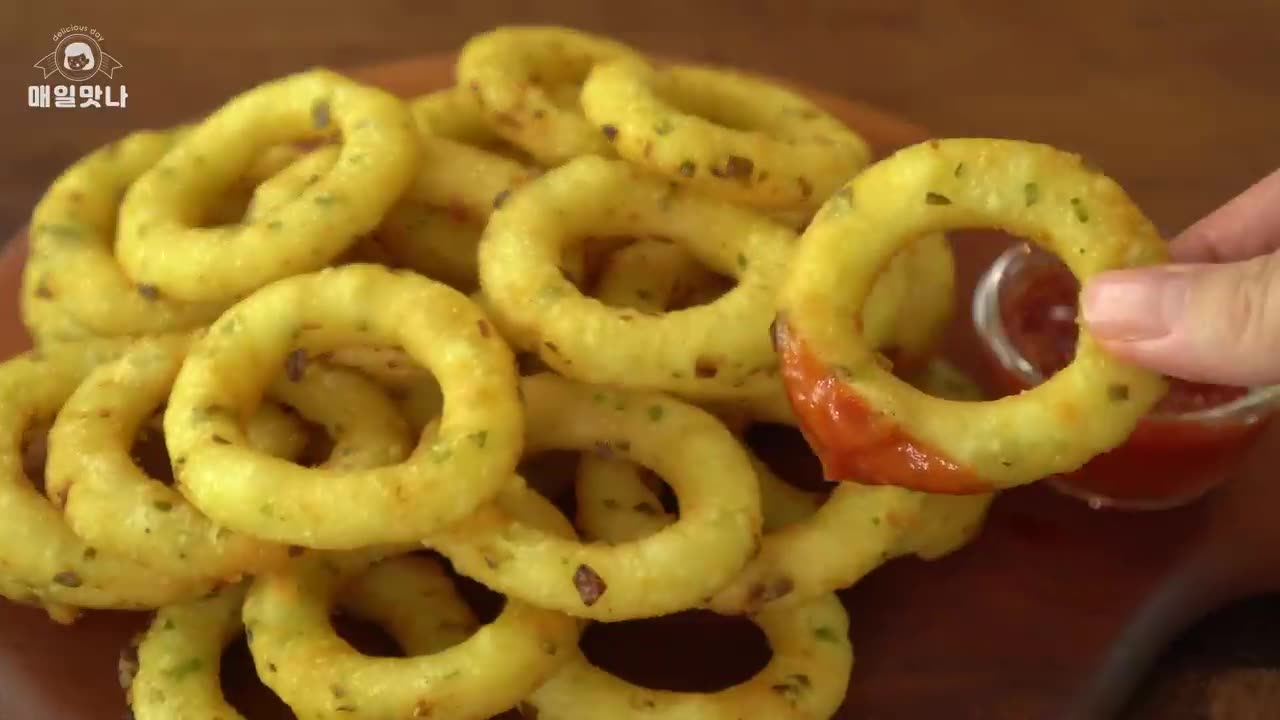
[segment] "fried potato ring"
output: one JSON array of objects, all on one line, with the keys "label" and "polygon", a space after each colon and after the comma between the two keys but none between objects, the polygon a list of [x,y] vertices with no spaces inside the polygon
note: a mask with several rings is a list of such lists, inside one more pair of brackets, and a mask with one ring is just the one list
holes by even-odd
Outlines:
[{"label": "fried potato ring", "polygon": [[702,304],[698,300],[713,301],[702,296],[716,289],[714,273],[700,265],[691,253],[678,245],[660,240],[645,238],[612,252],[605,262],[595,289],[595,296],[605,304],[636,309],[648,314],[660,314],[683,302],[690,304]]},{"label": "fried potato ring", "polygon": [[[428,136],[422,138],[422,164],[413,182],[401,200],[389,212],[377,232],[379,240],[400,263],[469,293],[478,287],[478,269],[477,250],[483,228],[494,208],[501,205],[510,194],[534,176],[535,170],[503,156],[442,137]],[[575,277],[582,278],[580,253],[571,268]]]},{"label": "fried potato ring", "polygon": [[[116,254],[126,273],[137,281],[157,288],[164,295],[191,301],[228,301],[274,280],[323,267],[352,245],[357,238],[371,231],[409,183],[417,163],[417,134],[405,104],[395,96],[324,70],[313,70],[270,82],[238,95],[190,131],[157,165],[138,178],[125,196],[121,209]],[[332,135],[335,129],[343,136],[339,162],[294,201],[238,228],[191,228],[190,217],[243,174],[263,149],[296,139]]]},{"label": "fried potato ring", "polygon": [[583,116],[578,100],[578,89],[596,64],[626,57],[639,57],[634,50],[614,40],[565,28],[509,26],[473,36],[461,49],[456,68],[459,86],[469,89],[494,131],[530,154],[543,165],[554,166],[581,155],[593,154],[612,155],[612,150],[606,136]]},{"label": "fried potato ring", "polygon": [[[679,190],[619,161],[584,156],[551,171],[520,189],[491,217],[480,246],[481,284],[491,307],[524,350],[536,351],[547,365],[563,375],[588,382],[668,391],[699,400],[739,396],[750,383],[765,383],[778,366],[767,333],[777,286],[788,262],[795,234],[759,215],[730,204]],[[555,263],[562,248],[574,239],[638,234],[671,237],[710,269],[737,278],[738,285],[711,304],[656,316],[608,306],[584,295],[561,274]]]},{"label": "fried potato ring", "polygon": [[[224,589],[210,598],[162,609],[141,638],[137,650],[136,666],[122,660],[121,676],[127,681],[128,703],[136,720],[245,720],[226,700],[221,689],[220,668],[224,651],[245,629],[240,617],[247,586],[243,584]],[[376,564],[343,591],[340,605],[352,614],[382,626],[409,653],[429,653],[442,651],[462,640],[477,623],[438,563],[425,557],[401,556]],[[280,670],[264,667],[264,677],[274,677]],[[336,703],[340,701],[329,687],[324,693]]]},{"label": "fried potato ring", "polygon": [[439,385],[430,373],[416,364],[402,349],[373,346],[355,346],[340,348],[323,356],[326,361],[341,366],[358,370],[382,384],[392,396],[415,436],[419,435],[430,422],[440,417],[443,407],[443,399]]},{"label": "fried potato ring", "polygon": [[[303,557],[281,571],[260,578],[251,588],[244,607],[245,622],[253,631],[250,646],[260,677],[301,717],[325,717],[340,709],[348,717],[369,719],[427,717],[488,718],[510,709],[553,674],[576,648],[580,629],[575,619],[509,599],[497,619],[448,649],[401,658],[366,657],[339,637],[329,620],[336,596],[345,581],[358,576],[372,561],[355,554],[350,558]],[[560,517],[554,535],[572,537],[572,528]]]},{"label": "fried potato ring", "polygon": [[456,86],[417,97],[410,102],[410,110],[421,133],[446,138],[500,155],[530,167],[538,165],[537,161],[525,151],[509,142],[494,130],[481,110],[477,97],[468,88]]},{"label": "fried potato ring", "polygon": [[44,606],[55,620],[68,623],[75,618],[74,608],[99,609],[148,609],[206,594],[213,585],[189,574],[177,575],[155,572],[122,556],[86,544],[69,529],[61,514],[27,477],[23,462],[23,438],[29,428],[51,421],[82,380],[96,365],[114,358],[123,350],[123,343],[99,341],[48,347],[20,355],[0,365],[0,430],[0,518],[0,591],[15,602]]},{"label": "fried potato ring", "polygon": [[[874,348],[886,348],[903,367],[914,368],[924,365],[937,346],[955,309],[955,263],[945,235],[933,234],[911,243],[891,260],[887,271],[878,279],[862,313],[863,327]],[[596,285],[596,296],[605,304],[636,309],[646,313],[660,313],[683,302],[710,301],[702,296],[717,289],[712,274],[679,245],[645,238],[611,254]],[[782,381],[769,372],[765,382],[753,381],[722,401],[711,403],[718,413],[743,420],[797,425]]]},{"label": "fried potato ring", "polygon": [[[840,484],[824,505],[819,494],[805,492],[781,480],[763,462],[751,456],[762,498],[765,536],[760,550],[739,576],[714,595],[706,605],[724,614],[752,614],[775,607],[791,607],[817,600],[824,594],[850,586],[890,558],[914,554],[926,560],[937,559],[967,544],[978,533],[994,495],[934,496],[897,488]],[[664,511],[655,490],[643,483],[640,468],[633,463],[587,456],[580,461],[576,490],[578,506],[577,522],[588,539],[613,543],[633,541],[656,533],[675,519]],[[950,365],[937,360],[921,375],[922,389],[940,397],[963,398],[984,397],[974,383]],[[841,552],[833,557],[831,547],[841,547]]]},{"label": "fried potato ring", "polygon": [[20,301],[24,327],[37,348],[46,344],[63,344],[104,338],[75,319],[65,307],[57,301],[55,296],[32,292],[40,285],[36,284],[23,284]]},{"label": "fried potato ring", "polygon": [[[46,491],[63,510],[68,524],[85,542],[167,573],[198,573],[216,580],[231,581],[279,566],[287,559],[288,547],[221,528],[188,503],[178,491],[147,476],[130,455],[130,444],[140,425],[165,402],[192,340],[187,334],[142,339],[128,349],[120,359],[95,369],[69,398],[50,431]],[[357,374],[310,362],[291,376],[275,380],[270,395],[326,429],[335,444],[323,467],[348,468],[375,466],[404,459],[411,448],[407,424],[387,397],[373,383]],[[249,442],[267,454],[285,458],[268,447]],[[265,505],[258,511],[271,512]]]},{"label": "fried potato ring", "polygon": [[658,70],[640,58],[629,58],[595,65],[582,88],[581,103],[586,116],[609,139],[620,156],[672,180],[722,198],[763,209],[782,210],[814,208],[868,163],[872,154],[866,142],[837,119],[803,97],[776,84],[725,69],[691,66],[677,66]]},{"label": "fried potato ring", "polygon": [[[637,540],[653,533],[674,522],[677,517],[664,509],[656,488],[650,486],[640,466],[623,460],[595,455],[583,455],[579,461],[575,490],[577,509],[575,521],[585,538],[613,543]],[[821,495],[804,491],[778,478],[769,467],[753,455],[749,454],[759,484],[763,513],[763,532],[768,533],[776,529],[808,518],[821,507]]]},{"label": "fried potato ring", "polygon": [[[347,265],[275,282],[233,306],[195,343],[175,382],[163,423],[180,491],[202,512],[225,527],[268,540],[324,549],[351,549],[372,544],[415,541],[468,515],[494,496],[516,467],[523,435],[514,358],[483,312],[459,292],[410,272],[395,272],[373,265]],[[277,372],[339,347],[374,344],[399,347],[438,380],[445,400],[440,433],[430,441],[420,441],[406,461],[370,469],[302,468],[247,448],[237,419],[254,407]],[[269,503],[272,513],[259,512]]]},{"label": "fried potato ring", "polygon": [[526,701],[537,712],[536,717],[560,720],[583,718],[651,718],[655,720],[806,720],[832,717],[845,698],[854,661],[853,649],[848,639],[848,615],[837,597],[831,593],[813,602],[792,608],[766,611],[750,619],[764,632],[774,656],[767,665],[749,680],[717,692],[679,692],[639,687],[592,665],[579,649],[572,660]]},{"label": "fried potato ring", "polygon": [[526,418],[525,452],[530,453],[555,449],[608,452],[651,468],[673,486],[681,505],[680,520],[663,531],[632,543],[608,547],[551,537],[504,508],[492,505],[432,538],[430,545],[448,557],[459,571],[508,596],[579,617],[602,620],[651,617],[691,607],[721,587],[740,571],[755,549],[762,525],[760,499],[751,465],[741,446],[714,417],[686,403],[655,393],[594,387],[546,374],[522,379]]},{"label": "fried potato ring", "polygon": [[873,282],[905,239],[936,231],[984,226],[1027,237],[1058,255],[1082,282],[1101,271],[1163,262],[1168,251],[1154,228],[1116,183],[1086,166],[1078,156],[1037,144],[1004,140],[956,139],[930,142],[907,148],[869,168],[834,195],[803,235],[781,295],[776,337],[788,390],[808,440],[822,460],[826,477],[949,493],[973,493],[1028,483],[1050,475],[1075,470],[1093,457],[1121,443],[1168,389],[1160,375],[1108,356],[1083,329],[1074,362],[1039,387],[1022,394],[981,403],[962,403],[930,397],[893,376],[877,362],[863,333],[839,321],[858,312]]},{"label": "fried potato ring", "polygon": [[[74,163],[54,181],[33,212],[30,235],[30,256],[23,273],[22,311],[25,323],[39,336],[49,336],[48,324],[40,319],[41,306],[55,303],[88,333],[100,335],[140,335],[189,329],[212,322],[224,305],[217,303],[187,303],[166,297],[154,286],[137,284],[125,275],[113,252],[120,193],[154,165],[172,145],[178,133],[142,131],[110,144]],[[53,335],[65,338],[70,333],[53,331]]]}]

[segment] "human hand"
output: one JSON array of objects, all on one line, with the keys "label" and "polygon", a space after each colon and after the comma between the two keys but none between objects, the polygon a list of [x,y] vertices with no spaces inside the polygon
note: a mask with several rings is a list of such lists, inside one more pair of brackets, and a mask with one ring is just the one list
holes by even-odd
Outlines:
[{"label": "human hand", "polygon": [[1225,385],[1248,386],[1280,382],[1280,170],[1275,171],[1181,234],[1169,244],[1174,263],[1160,268],[1124,270],[1100,274],[1085,286],[1082,296],[1082,317],[1084,324],[1109,352],[1135,363],[1183,379]]}]

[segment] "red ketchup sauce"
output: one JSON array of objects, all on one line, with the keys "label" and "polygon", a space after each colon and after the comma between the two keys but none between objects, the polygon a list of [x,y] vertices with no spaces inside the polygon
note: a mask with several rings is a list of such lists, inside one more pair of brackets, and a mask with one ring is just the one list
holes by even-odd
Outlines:
[{"label": "red ketchup sauce", "polygon": [[[1192,499],[1229,478],[1234,464],[1266,424],[1229,417],[1214,419],[1186,417],[1187,413],[1223,405],[1249,393],[1247,388],[1219,386],[1171,379],[1169,393],[1147,417],[1142,419],[1126,443],[1097,457],[1076,472],[1058,479],[1065,489],[1105,504],[1161,507]],[[1076,317],[1079,282],[1064,266],[1026,267],[1006,281],[999,294],[999,316],[1005,333],[1013,347],[1046,378],[1063,368],[1074,358],[1078,329]],[[1029,389],[1027,381],[992,360],[1003,390],[1010,393]]]},{"label": "red ketchup sauce", "polygon": [[802,339],[793,335],[780,318],[775,325],[774,340],[790,402],[807,441],[821,462],[824,476],[828,481],[851,481],[872,485],[890,485],[940,494],[973,494],[991,491],[989,483],[911,436],[896,423],[888,421],[854,393],[814,356]]}]

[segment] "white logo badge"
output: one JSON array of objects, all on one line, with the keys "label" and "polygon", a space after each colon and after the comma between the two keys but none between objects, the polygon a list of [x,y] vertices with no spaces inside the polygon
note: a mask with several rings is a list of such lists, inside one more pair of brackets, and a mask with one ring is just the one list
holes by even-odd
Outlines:
[{"label": "white logo badge", "polygon": [[[94,28],[83,26],[67,26],[52,35],[55,50],[42,58],[34,67],[42,72],[45,80],[58,76],[55,81],[63,80],[79,84],[31,85],[28,89],[28,106],[38,108],[125,108],[128,96],[127,88],[122,84],[116,86],[100,84],[102,79],[113,80],[117,70],[123,67],[122,63],[102,49],[103,35]],[[96,79],[95,84],[87,84]]]}]

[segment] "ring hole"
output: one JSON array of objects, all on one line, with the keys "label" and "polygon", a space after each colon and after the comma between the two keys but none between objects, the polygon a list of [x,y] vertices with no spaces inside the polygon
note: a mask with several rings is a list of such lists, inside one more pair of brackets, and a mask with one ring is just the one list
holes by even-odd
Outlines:
[{"label": "ring hole", "polygon": [[596,666],[628,682],[651,689],[681,692],[714,692],[745,682],[757,674],[768,664],[772,654],[763,631],[744,618],[722,616],[706,611],[688,611],[655,619],[592,624],[584,631],[580,645],[587,658]]},{"label": "ring hole", "polygon": [[154,415],[149,421],[142,424],[135,435],[130,451],[130,456],[134,464],[150,478],[169,486],[174,485],[174,477],[162,429],[163,409]]},{"label": "ring hole", "polygon": [[[645,314],[672,312],[713,303],[737,285],[736,279],[708,267],[679,247],[672,239],[658,236],[646,236],[616,241],[611,238],[602,242],[590,241],[588,245],[591,271],[589,279],[592,294],[610,307],[637,309]],[[739,257],[738,262],[740,269],[747,263],[746,257]]]},{"label": "ring hole", "polygon": [[385,630],[376,623],[339,610],[333,614],[331,621],[337,634],[361,654],[371,657],[405,657],[405,651],[397,641]]},{"label": "ring hole", "polygon": [[548,450],[525,455],[517,467],[516,472],[527,481],[528,486],[553,503],[563,513],[568,517],[574,517],[574,491],[580,454],[576,451],[568,450]]},{"label": "ring hole", "polygon": [[772,470],[777,477],[793,487],[809,492],[829,494],[834,485],[824,480],[820,462],[798,429],[778,424],[766,423],[756,423],[749,426],[744,435],[744,440],[753,453]]},{"label": "ring hole", "polygon": [[241,634],[223,653],[220,668],[220,678],[222,692],[228,703],[245,717],[266,720],[291,720],[295,717],[290,708],[262,682],[258,674],[245,637]]},{"label": "ring hole", "polygon": [[45,490],[45,474],[47,458],[47,441],[50,421],[31,423],[24,432],[21,441],[22,463],[23,471],[37,491],[43,494]]}]

